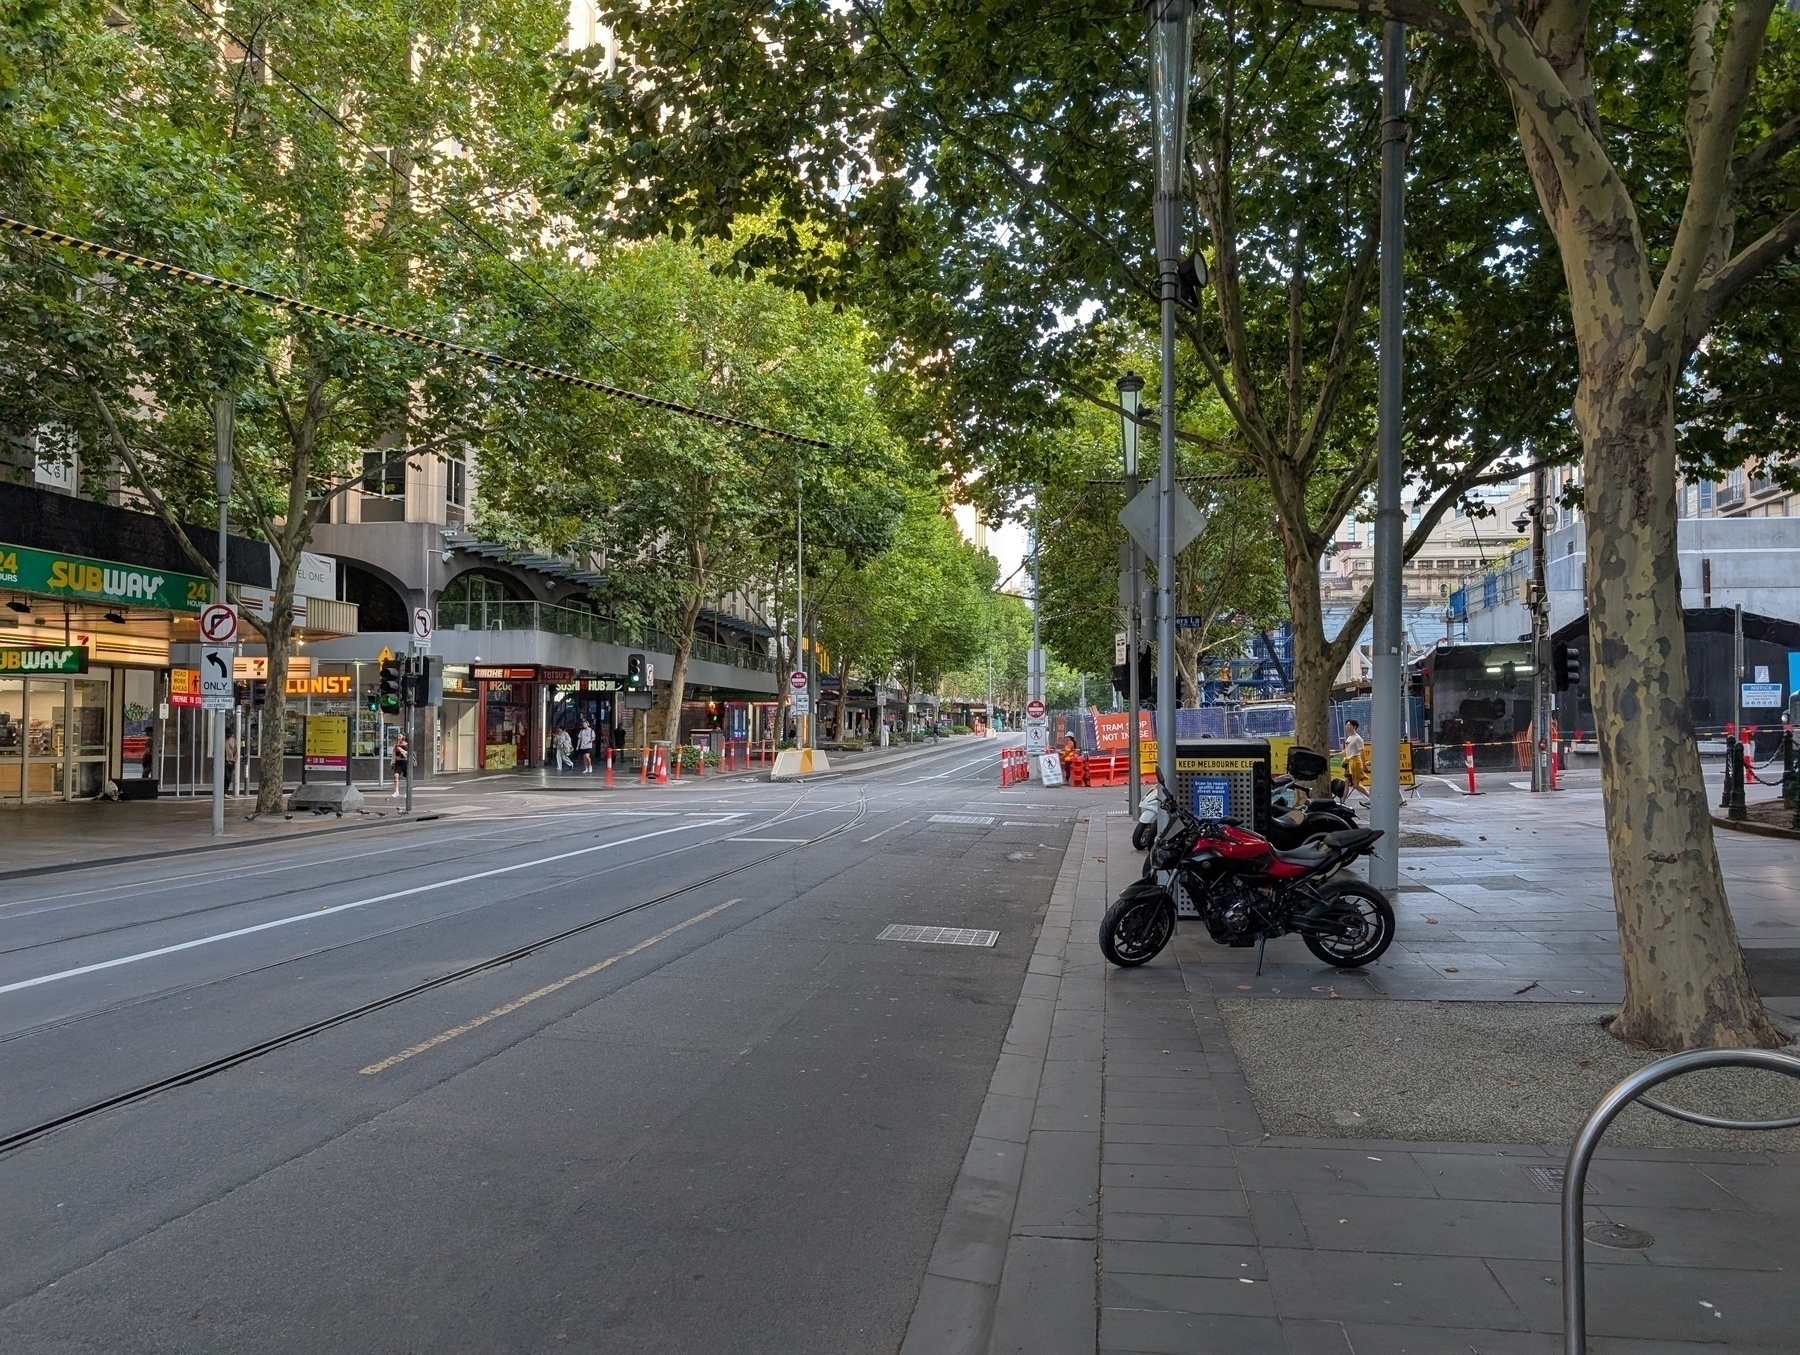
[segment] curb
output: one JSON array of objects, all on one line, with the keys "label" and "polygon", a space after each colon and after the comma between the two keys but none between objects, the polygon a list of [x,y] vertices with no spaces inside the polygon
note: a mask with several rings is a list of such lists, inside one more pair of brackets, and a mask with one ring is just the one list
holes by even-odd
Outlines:
[{"label": "curb", "polygon": [[1715,814],[1713,818],[1714,826],[1731,830],[1731,831],[1794,841],[1800,841],[1800,831],[1751,821],[1734,821],[1724,816]]},{"label": "curb", "polygon": [[253,838],[199,843],[185,847],[29,867],[0,872],[0,880],[17,879],[95,868],[103,868],[146,861],[280,843],[346,832],[434,821],[444,817],[437,812],[408,817],[382,818],[369,822],[357,822]]},{"label": "curb", "polygon": [[950,1197],[899,1355],[983,1355],[992,1340],[1029,1143],[1045,1067],[1080,873],[1087,853],[1092,820],[1085,814],[1078,818],[1056,880],[1012,1019],[961,1169]]}]

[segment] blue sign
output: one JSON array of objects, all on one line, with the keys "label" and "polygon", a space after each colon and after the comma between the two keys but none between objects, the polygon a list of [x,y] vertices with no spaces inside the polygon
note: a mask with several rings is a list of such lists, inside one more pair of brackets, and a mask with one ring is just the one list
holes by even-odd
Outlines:
[{"label": "blue sign", "polygon": [[1192,812],[1202,820],[1221,819],[1231,816],[1231,783],[1229,777],[1196,777],[1191,784]]}]

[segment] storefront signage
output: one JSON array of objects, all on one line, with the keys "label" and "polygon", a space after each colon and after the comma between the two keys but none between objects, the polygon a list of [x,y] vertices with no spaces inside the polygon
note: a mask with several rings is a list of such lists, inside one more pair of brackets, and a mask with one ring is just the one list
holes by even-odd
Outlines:
[{"label": "storefront signage", "polygon": [[[474,668],[473,675],[477,680],[500,681],[536,681],[539,674],[538,668],[534,665],[530,666],[489,667],[480,665]],[[570,670],[560,670],[567,674]]]},{"label": "storefront signage", "polygon": [[284,689],[287,696],[350,697],[353,693],[354,678],[347,674],[287,676]]},{"label": "storefront signage", "polygon": [[542,666],[539,671],[540,680],[551,682],[568,682],[574,680],[575,674],[573,669],[549,666]]},{"label": "storefront signage", "polygon": [[212,598],[211,582],[203,578],[166,571],[149,570],[113,562],[0,544],[0,586],[26,592],[62,597],[133,604],[197,614]]},{"label": "storefront signage", "polygon": [[88,649],[84,647],[42,648],[0,647],[0,675],[21,674],[83,674],[88,672]]},{"label": "storefront signage", "polygon": [[304,766],[309,769],[344,770],[348,764],[348,716],[316,716],[307,717],[305,727]]}]

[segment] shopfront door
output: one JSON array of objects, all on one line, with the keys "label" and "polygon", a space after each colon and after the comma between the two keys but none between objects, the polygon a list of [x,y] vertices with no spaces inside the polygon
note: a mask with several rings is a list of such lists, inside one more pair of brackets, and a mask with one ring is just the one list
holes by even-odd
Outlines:
[{"label": "shopfront door", "polygon": [[0,799],[45,801],[93,798],[101,794],[106,781],[109,746],[110,683],[106,677],[90,676],[78,678],[31,678],[0,681]]}]

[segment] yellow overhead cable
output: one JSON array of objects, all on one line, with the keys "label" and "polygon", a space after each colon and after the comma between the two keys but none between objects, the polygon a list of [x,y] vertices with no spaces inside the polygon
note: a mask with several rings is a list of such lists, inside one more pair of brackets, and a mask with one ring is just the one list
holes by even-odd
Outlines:
[{"label": "yellow overhead cable", "polygon": [[533,376],[716,425],[771,437],[791,444],[831,451],[839,450],[831,443],[705,410],[455,342],[318,306],[292,297],[216,277],[170,263],[104,245],[0,215],[0,230],[74,249],[188,283],[252,299],[271,306],[443,352],[471,358],[486,366]]}]

